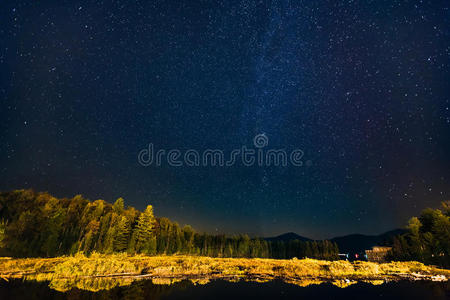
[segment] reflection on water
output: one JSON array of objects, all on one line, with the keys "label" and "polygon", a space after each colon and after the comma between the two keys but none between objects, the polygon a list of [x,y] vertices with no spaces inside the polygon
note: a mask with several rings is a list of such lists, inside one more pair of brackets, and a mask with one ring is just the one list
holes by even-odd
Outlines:
[{"label": "reflection on water", "polygon": [[[75,287],[62,292],[50,287],[48,282],[31,280],[13,279],[8,282],[4,280],[0,281],[0,299],[138,299],[234,299],[348,299],[352,299],[363,296],[365,300],[377,299],[450,299],[450,286],[448,282],[429,282],[425,281],[413,282],[403,281],[374,285],[374,283],[358,282],[321,283],[316,281],[310,282],[303,282],[304,286],[297,284],[291,284],[277,280],[263,283],[242,281],[235,282],[216,280],[209,282],[184,280],[177,282],[152,282],[152,280],[139,280],[127,283],[120,281],[116,283],[99,279],[94,280],[90,279],[83,283],[89,286],[91,290],[82,289]],[[99,288],[106,284],[116,284],[108,290]],[[63,282],[59,282],[60,287],[64,287]],[[66,282],[66,288],[72,283]],[[339,288],[342,284],[347,288]]]},{"label": "reflection on water", "polygon": [[[155,285],[171,285],[183,281],[189,281],[194,285],[203,285],[207,284],[212,280],[209,278],[162,278],[161,277],[151,278],[143,276],[124,276],[102,277],[79,277],[63,278],[55,276],[53,273],[42,273],[37,275],[28,275],[25,279],[29,281],[48,282],[48,285],[51,289],[62,292],[66,292],[75,288],[93,292],[98,292],[104,290],[109,290],[118,287],[129,286],[143,280],[151,281]],[[330,283],[335,286],[341,288],[345,288],[358,283],[358,281],[347,279],[336,279],[334,280],[315,278],[304,277],[306,278],[284,278],[283,281],[289,284],[305,287],[312,285],[319,285],[325,283]],[[274,278],[267,278],[243,276],[232,276],[228,277],[221,277],[220,280],[224,280],[229,282],[252,281],[250,282],[264,283],[272,281]],[[385,280],[363,280],[366,284],[377,285],[384,284]]]},{"label": "reflection on water", "polygon": [[[193,277],[189,278],[149,277],[145,275],[141,276],[101,276],[97,277],[87,276],[77,276],[68,278],[56,276],[54,273],[41,273],[33,275],[27,275],[24,279],[29,281],[46,282],[51,289],[61,292],[66,292],[75,288],[80,290],[84,290],[94,292],[98,292],[104,290],[109,290],[118,287],[122,287],[131,285],[143,280],[150,281],[155,285],[171,285],[183,281],[189,281],[194,285],[203,285],[207,284],[212,280],[224,280],[230,282],[250,281],[260,283],[265,283],[274,280],[270,277],[255,277],[240,275],[231,275],[228,277],[215,278],[211,277],[207,278],[203,277],[197,278]],[[337,279],[333,280],[307,277],[301,278],[287,278],[281,279],[286,283],[302,287],[306,287],[312,285],[319,285],[325,283],[330,283],[340,288],[344,288],[358,283],[358,281],[347,279]],[[385,280],[363,280],[363,282],[373,285],[379,285],[385,283]]]}]

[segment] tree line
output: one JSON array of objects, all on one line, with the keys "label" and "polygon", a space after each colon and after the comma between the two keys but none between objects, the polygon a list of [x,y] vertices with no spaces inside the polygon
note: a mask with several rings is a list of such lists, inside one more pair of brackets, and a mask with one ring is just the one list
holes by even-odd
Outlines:
[{"label": "tree line", "polygon": [[38,193],[31,190],[16,190],[16,191],[0,193],[0,255],[20,257],[50,257],[81,252],[88,254],[93,251],[103,253],[126,252],[131,254],[140,253],[149,255],[164,254],[168,255],[177,254],[198,255],[214,257],[240,257],[279,258],[306,257],[332,260],[338,258],[338,246],[328,241],[269,241],[259,238],[251,238],[246,234],[232,236],[207,234],[197,232],[189,225],[182,226],[163,217],[159,218],[154,216],[153,207],[149,204],[143,212],[131,207],[125,207],[124,201],[121,197],[111,204],[103,200],[90,201],[79,195],[72,198],[59,199],[47,193]]},{"label": "tree line", "polygon": [[390,259],[404,261],[414,260],[430,264],[446,267],[450,267],[450,201],[442,203],[441,209],[434,209],[428,208],[422,211],[419,217],[414,217],[409,220],[407,227],[408,231],[406,234],[400,235],[394,238]]}]

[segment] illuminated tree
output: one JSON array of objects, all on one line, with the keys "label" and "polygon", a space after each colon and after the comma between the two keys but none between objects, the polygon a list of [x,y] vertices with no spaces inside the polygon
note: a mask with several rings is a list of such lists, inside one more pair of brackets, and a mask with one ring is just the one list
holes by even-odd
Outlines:
[{"label": "illuminated tree", "polygon": [[135,236],[136,242],[135,251],[153,255],[156,250],[156,241],[154,233],[154,228],[155,218],[153,214],[153,207],[150,205],[148,205],[144,212],[139,216],[138,222],[135,229]]}]

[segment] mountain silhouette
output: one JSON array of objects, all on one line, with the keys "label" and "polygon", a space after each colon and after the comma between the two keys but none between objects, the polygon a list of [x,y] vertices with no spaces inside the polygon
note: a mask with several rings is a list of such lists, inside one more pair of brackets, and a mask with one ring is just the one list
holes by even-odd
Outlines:
[{"label": "mountain silhouette", "polygon": [[289,232],[273,237],[264,238],[266,239],[264,240],[271,241],[288,241],[293,240],[308,241],[312,241],[312,239],[305,237],[299,235],[293,232]]},{"label": "mountain silhouette", "polygon": [[373,246],[380,245],[391,245],[393,237],[397,235],[403,234],[407,231],[404,229],[395,229],[390,231],[383,233],[379,235],[373,235],[353,234],[337,237],[330,239],[330,241],[337,243],[339,248],[340,253],[356,253],[361,252],[367,249],[371,249]]},{"label": "mountain silhouette", "polygon": [[[390,245],[394,236],[406,233],[406,229],[393,229],[395,230],[388,231],[379,235],[375,235],[353,234],[343,236],[335,237],[328,241],[334,242],[338,245],[340,253],[357,253],[362,252],[367,249],[371,249],[373,246],[380,245]],[[292,240],[309,241],[313,241],[313,239],[301,236],[293,232],[289,232],[273,237],[264,238],[268,241],[288,241]]]}]

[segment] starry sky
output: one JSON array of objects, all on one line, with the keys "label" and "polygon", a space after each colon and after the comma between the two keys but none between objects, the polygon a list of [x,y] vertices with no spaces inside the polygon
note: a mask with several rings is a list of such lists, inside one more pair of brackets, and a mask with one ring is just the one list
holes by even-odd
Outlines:
[{"label": "starry sky", "polygon": [[[100,198],[111,202],[122,196],[128,204],[141,209],[151,202],[156,214],[210,233],[247,233],[253,236],[269,236],[291,231],[313,238],[325,238],[352,233],[376,234],[405,225],[406,220],[427,206],[436,207],[450,195],[450,90],[449,86],[450,40],[450,3],[446,1],[368,1],[229,1],[4,1],[0,10],[0,190],[31,188],[66,198],[80,193],[92,200]],[[201,167],[141,166],[136,155],[150,143],[161,149],[219,149],[230,151],[243,145],[252,146],[254,136],[263,133],[269,140],[269,146],[278,149],[302,149],[309,166],[213,166]]]}]

